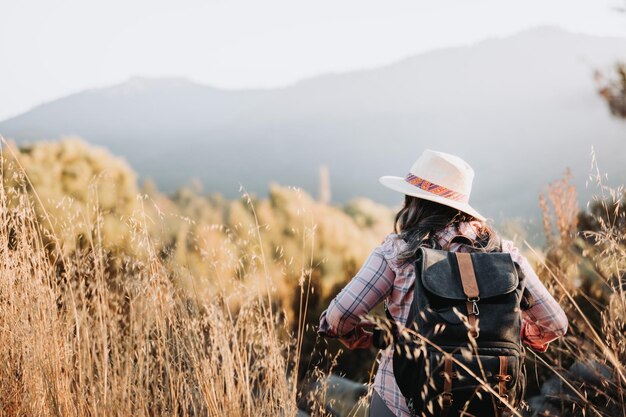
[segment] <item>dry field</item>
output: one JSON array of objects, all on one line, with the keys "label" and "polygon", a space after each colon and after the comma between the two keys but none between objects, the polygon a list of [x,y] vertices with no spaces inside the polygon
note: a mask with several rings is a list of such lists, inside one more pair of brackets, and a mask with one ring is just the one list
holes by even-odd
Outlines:
[{"label": "dry field", "polygon": [[[125,242],[133,246],[133,253],[113,250],[103,237],[107,213],[95,198],[85,211],[72,212],[60,200],[51,211],[14,153],[2,158],[0,205],[0,416],[295,416],[305,387],[300,381],[303,348],[314,333],[309,313],[321,287],[314,243],[321,233],[315,216],[306,217],[297,236],[300,259],[280,257],[280,249],[270,250],[265,244],[270,224],[259,220],[258,203],[244,191],[244,203],[253,220],[242,234],[231,234],[228,245],[246,248],[247,255],[233,261],[240,266],[235,275],[204,285],[195,281],[191,271],[176,264],[176,256],[164,256],[162,244],[150,231],[158,221],[145,206],[149,201],[141,196],[132,212],[119,217],[125,226]],[[622,190],[608,190],[599,183],[600,198],[579,216],[574,191],[565,180],[552,184],[542,202],[548,247],[542,251],[526,247],[544,282],[564,304],[571,321],[569,333],[546,354],[529,354],[530,392],[558,415],[626,416],[624,389],[626,385],[626,285],[626,202]],[[307,411],[314,415],[326,415],[329,407],[322,391]],[[323,382],[326,369],[309,371],[309,376]],[[558,387],[546,393],[538,390],[550,380]],[[215,271],[221,271],[219,262],[234,262],[230,259],[214,260]],[[293,301],[293,309],[286,308],[285,296]],[[284,275],[275,266],[282,261]],[[282,288],[290,281],[291,290]],[[76,236],[70,242],[63,236]]]}]

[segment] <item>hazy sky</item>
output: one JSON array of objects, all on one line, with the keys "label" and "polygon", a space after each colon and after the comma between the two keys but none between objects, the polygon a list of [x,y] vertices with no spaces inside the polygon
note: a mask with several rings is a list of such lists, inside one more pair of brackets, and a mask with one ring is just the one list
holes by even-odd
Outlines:
[{"label": "hazy sky", "polygon": [[324,73],[378,66],[424,51],[442,47],[470,43],[492,36],[504,36],[538,25],[553,25],[577,32],[626,37],[626,14],[613,10],[625,3],[619,0],[333,0],[170,0],[0,0],[0,120],[25,111],[42,102],[85,89],[119,83],[131,76],[184,76],[201,83],[226,88],[271,87],[287,85],[300,79]]}]

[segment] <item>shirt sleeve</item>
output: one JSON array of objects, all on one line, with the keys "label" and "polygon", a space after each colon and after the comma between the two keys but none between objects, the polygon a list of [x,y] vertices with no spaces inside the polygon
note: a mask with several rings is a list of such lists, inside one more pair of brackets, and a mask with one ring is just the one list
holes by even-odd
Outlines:
[{"label": "shirt sleeve", "polygon": [[382,243],[372,251],[365,262],[355,276],[351,280],[330,303],[328,308],[321,314],[318,334],[330,337],[338,337],[350,343],[358,337],[354,329],[360,321],[362,316],[366,314],[391,292],[395,276],[394,272],[383,255]]},{"label": "shirt sleeve", "polygon": [[521,335],[523,342],[535,350],[542,352],[546,351],[550,342],[565,335],[568,328],[568,320],[565,313],[559,304],[542,283],[526,258],[521,253],[512,241],[502,240],[503,251],[510,253],[513,260],[519,264],[525,276],[526,282],[526,287],[532,298],[533,302],[530,308],[522,311],[522,324]]}]

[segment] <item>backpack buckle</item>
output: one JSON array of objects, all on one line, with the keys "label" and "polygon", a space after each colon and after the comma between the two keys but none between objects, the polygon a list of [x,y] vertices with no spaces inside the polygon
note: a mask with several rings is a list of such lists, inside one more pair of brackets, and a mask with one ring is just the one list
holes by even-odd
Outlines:
[{"label": "backpack buckle", "polygon": [[444,392],[442,395],[442,404],[443,408],[450,408],[452,405],[453,401],[452,394],[447,392]]},{"label": "backpack buckle", "polygon": [[407,402],[407,406],[411,413],[417,415],[417,411],[415,408],[414,403],[412,398],[409,398]]},{"label": "backpack buckle", "polygon": [[477,297],[473,298],[468,298],[467,301],[469,301],[472,305],[472,314],[476,316],[479,316],[479,309],[477,303],[480,299],[480,297]]}]

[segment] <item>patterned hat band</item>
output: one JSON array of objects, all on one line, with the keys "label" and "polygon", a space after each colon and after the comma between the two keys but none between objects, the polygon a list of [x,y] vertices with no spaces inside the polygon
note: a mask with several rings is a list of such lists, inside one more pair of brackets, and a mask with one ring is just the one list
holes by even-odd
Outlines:
[{"label": "patterned hat band", "polygon": [[405,181],[421,189],[439,196],[449,199],[466,203],[468,203],[469,199],[469,195],[454,191],[409,173],[405,178]]}]

